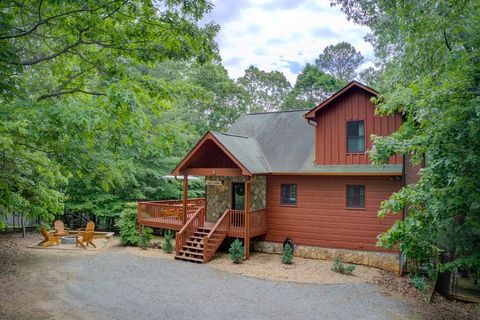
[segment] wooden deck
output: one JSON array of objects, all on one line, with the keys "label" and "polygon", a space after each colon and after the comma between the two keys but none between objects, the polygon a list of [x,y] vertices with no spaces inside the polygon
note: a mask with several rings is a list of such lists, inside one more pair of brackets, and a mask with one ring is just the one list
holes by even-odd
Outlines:
[{"label": "wooden deck", "polygon": [[[181,200],[167,200],[163,201],[137,202],[138,214],[138,222],[139,226],[146,226],[156,228],[169,229],[177,231],[181,229],[182,225],[182,217],[183,205]],[[205,205],[205,201],[202,197],[197,199],[189,199],[187,202],[187,222],[199,207],[203,207]]]},{"label": "wooden deck", "polygon": [[[182,203],[178,200],[167,200],[163,201],[138,202],[138,224],[144,226],[156,228],[168,229],[178,231],[182,228]],[[227,237],[244,238],[245,232],[244,210],[228,210],[228,230]],[[250,237],[255,237],[266,233],[265,209],[255,210],[250,212]],[[189,221],[200,207],[204,207],[204,199],[188,199],[187,216],[187,221]],[[202,226],[214,228],[216,222],[209,222],[204,220]]]},{"label": "wooden deck", "polygon": [[182,220],[183,206],[179,201],[170,201],[138,202],[138,217],[139,229],[143,226],[158,228],[169,229],[177,231],[176,236],[176,258],[195,262],[204,263],[211,260],[219,246],[226,237],[231,237],[243,239],[249,239],[266,233],[267,229],[266,218],[266,209],[253,210],[248,213],[248,235],[246,235],[245,220],[245,212],[242,210],[226,210],[217,222],[209,222],[205,220],[206,215],[204,203],[204,199],[189,199],[187,202],[187,218],[184,224]]}]

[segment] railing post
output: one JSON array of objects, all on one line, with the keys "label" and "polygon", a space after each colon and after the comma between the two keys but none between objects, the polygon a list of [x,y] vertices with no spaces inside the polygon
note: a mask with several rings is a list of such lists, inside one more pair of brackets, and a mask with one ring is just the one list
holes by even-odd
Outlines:
[{"label": "railing post", "polygon": [[188,175],[184,175],[183,178],[183,203],[182,222],[182,226],[185,225],[185,224],[187,220],[187,211],[188,193]]},{"label": "railing post", "polygon": [[205,236],[204,239],[204,249],[203,261],[205,264],[208,260],[210,254],[208,246],[208,236]]},{"label": "railing post", "polygon": [[245,247],[245,258],[249,260],[250,252],[250,191],[251,187],[250,182],[250,177],[248,176],[246,181],[245,184],[245,203],[244,207],[245,229],[245,237],[244,241]]},{"label": "railing post", "polygon": [[140,235],[142,233],[141,214],[141,205],[138,201],[137,204],[137,212],[138,212],[137,217],[138,229]]}]

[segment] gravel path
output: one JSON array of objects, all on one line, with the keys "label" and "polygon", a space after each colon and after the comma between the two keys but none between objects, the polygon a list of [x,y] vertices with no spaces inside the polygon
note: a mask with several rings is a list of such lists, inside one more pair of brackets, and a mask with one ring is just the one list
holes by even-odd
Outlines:
[{"label": "gravel path", "polygon": [[57,289],[63,305],[62,309],[79,318],[110,319],[279,319],[401,319],[414,317],[413,307],[398,299],[384,294],[371,284],[364,283],[328,285],[301,284],[270,281],[246,277],[210,268],[206,265],[201,265],[148,256],[133,255],[119,249],[114,249],[91,256],[78,258],[66,263],[57,269],[67,281]]}]

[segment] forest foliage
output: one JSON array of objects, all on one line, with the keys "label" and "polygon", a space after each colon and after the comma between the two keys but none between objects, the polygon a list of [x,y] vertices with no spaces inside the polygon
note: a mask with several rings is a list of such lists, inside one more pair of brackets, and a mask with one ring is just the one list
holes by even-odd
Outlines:
[{"label": "forest foliage", "polygon": [[390,155],[397,153],[408,155],[415,164],[423,165],[420,182],[405,187],[382,204],[379,215],[383,216],[408,209],[408,213],[404,221],[397,221],[394,226],[380,237],[379,244],[387,248],[398,248],[408,257],[420,262],[435,263],[437,256],[440,263],[436,266],[437,270],[452,269],[458,267],[480,269],[480,138],[480,3],[476,1],[436,1],[430,0],[393,2],[385,0],[334,0],[332,4],[339,5],[349,18],[356,22],[370,27],[371,31],[367,38],[374,45],[378,68],[375,84],[382,95],[375,101],[379,114],[401,113],[405,121],[398,131],[387,137],[375,137],[370,156],[375,163],[385,163]]},{"label": "forest foliage", "polygon": [[[119,216],[129,202],[141,199],[166,199],[179,198],[181,187],[177,181],[163,178],[207,130],[224,131],[243,113],[312,107],[321,98],[337,90],[342,84],[323,71],[306,67],[300,80],[293,87],[279,71],[265,72],[253,66],[247,69],[244,76],[237,80],[231,79],[221,63],[214,38],[220,27],[213,22],[204,24],[198,22],[213,7],[209,1],[166,0],[162,1],[140,0],[119,1],[115,0],[58,1],[27,0],[0,3],[0,170],[0,206],[32,218],[39,217],[46,222],[65,211],[86,213],[95,217]],[[202,183],[192,182],[190,196],[203,196]]]}]

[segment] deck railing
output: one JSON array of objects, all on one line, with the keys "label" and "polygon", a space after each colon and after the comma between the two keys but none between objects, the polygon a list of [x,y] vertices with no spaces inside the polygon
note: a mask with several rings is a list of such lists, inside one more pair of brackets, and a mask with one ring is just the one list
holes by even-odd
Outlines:
[{"label": "deck railing", "polygon": [[216,223],[207,236],[204,237],[204,252],[203,261],[206,262],[210,261],[213,257],[218,248],[221,244],[227,235],[228,234],[231,222],[232,210],[226,210]]},{"label": "deck railing", "polygon": [[196,232],[198,228],[204,226],[205,218],[205,208],[200,206],[193,214],[193,215],[187,222],[180,230],[180,231],[176,233],[176,241],[175,248],[177,257],[182,247],[186,245],[186,241]]},{"label": "deck railing", "polygon": [[237,237],[241,238],[245,235],[244,231],[245,225],[245,215],[243,210],[229,210],[230,214],[230,225],[228,233],[230,237]]},{"label": "deck railing", "polygon": [[[144,225],[156,226],[164,228],[169,228],[178,230],[182,225],[183,202],[180,200],[167,200],[163,201],[152,201],[138,202],[138,221],[139,225],[146,224]],[[205,199],[201,198],[196,198],[194,199],[188,199],[187,204],[187,220],[199,207],[203,207],[205,203]]]}]

